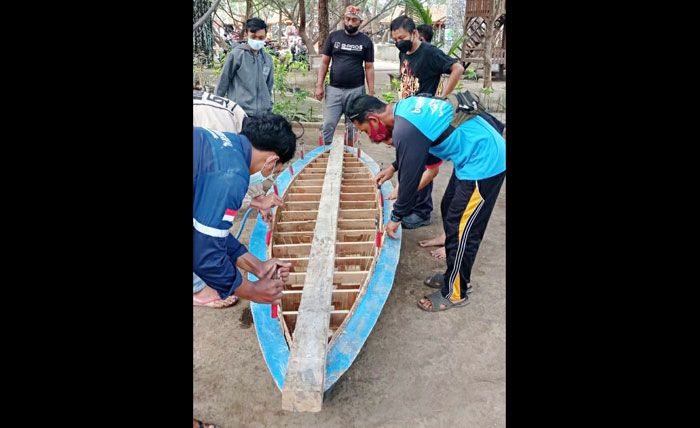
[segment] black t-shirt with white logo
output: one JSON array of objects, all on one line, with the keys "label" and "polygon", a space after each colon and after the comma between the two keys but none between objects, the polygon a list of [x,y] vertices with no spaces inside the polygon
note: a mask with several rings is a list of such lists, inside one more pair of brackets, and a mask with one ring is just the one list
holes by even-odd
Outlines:
[{"label": "black t-shirt with white logo", "polygon": [[370,38],[363,33],[359,32],[352,36],[348,36],[344,30],[338,30],[331,33],[327,39],[324,49],[323,54],[330,56],[332,58],[330,75],[330,85],[335,87],[344,88],[355,88],[364,85],[365,75],[363,62],[374,63],[374,51],[373,44]]},{"label": "black t-shirt with white logo", "polygon": [[435,96],[440,80],[442,73],[450,73],[450,69],[453,63],[457,62],[456,58],[450,57],[438,48],[428,43],[422,42],[416,51],[411,54],[404,54],[400,53],[399,58],[402,65],[404,75],[408,78],[417,78],[419,81],[419,87],[415,93],[428,93]]}]

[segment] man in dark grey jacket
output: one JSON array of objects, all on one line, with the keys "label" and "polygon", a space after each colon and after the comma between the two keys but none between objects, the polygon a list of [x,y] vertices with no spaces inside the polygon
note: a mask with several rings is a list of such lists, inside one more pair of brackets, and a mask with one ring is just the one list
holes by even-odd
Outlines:
[{"label": "man in dark grey jacket", "polygon": [[259,18],[255,17],[246,20],[246,28],[247,42],[236,45],[228,56],[215,91],[216,95],[233,100],[243,108],[248,116],[259,116],[272,111],[272,101],[271,96],[273,85],[273,64],[272,57],[263,50],[266,34],[266,23]]}]

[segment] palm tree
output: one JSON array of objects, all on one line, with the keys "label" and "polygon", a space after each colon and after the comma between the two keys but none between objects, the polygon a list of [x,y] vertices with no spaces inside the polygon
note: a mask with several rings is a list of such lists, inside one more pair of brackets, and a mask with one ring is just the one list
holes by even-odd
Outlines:
[{"label": "palm tree", "polygon": [[419,0],[406,0],[406,15],[412,18],[417,25],[427,24],[432,26],[433,20],[430,11],[427,6],[423,6],[422,2]]}]

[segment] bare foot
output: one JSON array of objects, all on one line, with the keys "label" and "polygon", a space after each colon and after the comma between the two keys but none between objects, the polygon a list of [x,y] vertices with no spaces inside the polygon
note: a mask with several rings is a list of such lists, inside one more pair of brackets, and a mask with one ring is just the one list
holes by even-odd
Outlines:
[{"label": "bare foot", "polygon": [[446,251],[444,246],[441,247],[431,251],[430,254],[435,258],[439,260],[443,260],[446,259]]},{"label": "bare foot", "polygon": [[213,424],[204,423],[196,419],[193,419],[193,428],[200,428],[204,427],[209,428],[215,428],[217,427]]},{"label": "bare foot", "polygon": [[214,308],[223,308],[233,306],[238,300],[238,296],[230,296],[225,299],[220,299],[218,292],[209,286],[205,286],[202,290],[196,293],[193,293],[193,306],[202,306]]},{"label": "bare foot", "polygon": [[444,246],[445,244],[446,235],[443,233],[441,236],[433,238],[429,240],[425,240],[419,241],[418,245],[422,247],[439,246]]}]

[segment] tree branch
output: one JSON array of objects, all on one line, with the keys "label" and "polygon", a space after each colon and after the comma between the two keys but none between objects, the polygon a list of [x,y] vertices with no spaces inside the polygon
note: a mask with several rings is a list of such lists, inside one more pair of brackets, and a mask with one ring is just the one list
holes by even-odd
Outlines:
[{"label": "tree branch", "polygon": [[193,32],[205,22],[218,6],[221,0],[216,0],[215,2],[203,16],[199,18],[199,19],[193,26]]}]

